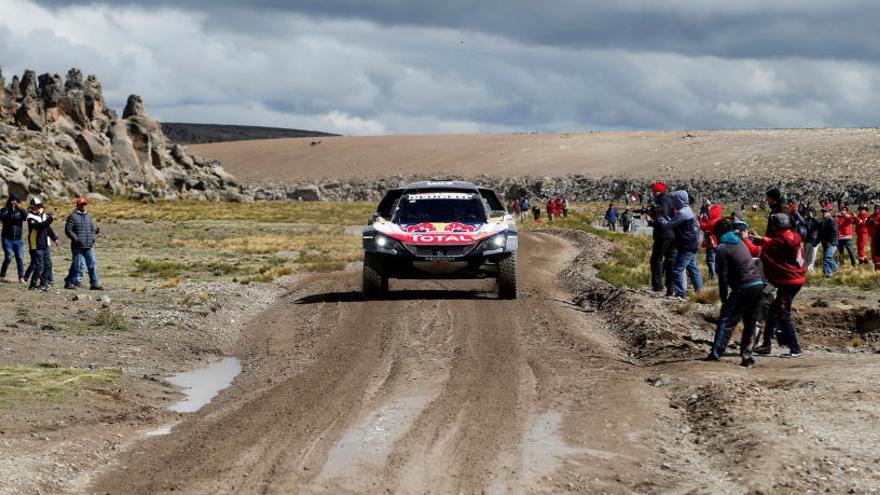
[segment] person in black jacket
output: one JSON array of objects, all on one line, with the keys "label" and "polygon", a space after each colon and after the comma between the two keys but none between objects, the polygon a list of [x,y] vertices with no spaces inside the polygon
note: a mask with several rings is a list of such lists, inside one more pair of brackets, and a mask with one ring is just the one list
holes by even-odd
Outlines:
[{"label": "person in black jacket", "polygon": [[0,211],[0,222],[2,222],[2,241],[4,253],[4,258],[0,272],[0,279],[5,279],[8,268],[13,258],[15,259],[18,272],[18,281],[23,282],[25,272],[24,265],[24,244],[22,238],[23,224],[27,216],[26,210],[20,206],[20,198],[13,193],[9,197],[5,206]]},{"label": "person in black jacket", "polygon": [[786,198],[785,197],[779,188],[774,186],[766,191],[766,201],[770,211],[768,218],[767,230],[765,236],[771,236],[770,225],[770,219],[774,214],[783,213],[791,215],[791,210],[789,206],[786,202]]},{"label": "person in black jacket", "polygon": [[54,217],[51,213],[47,215],[44,211],[44,207],[41,200],[35,197],[31,200],[27,218],[28,232],[28,241],[31,258],[34,268],[30,281],[29,289],[48,290],[47,280],[48,280],[47,270],[52,268],[49,258],[49,246],[50,238],[49,233]]},{"label": "person in black jacket", "polygon": [[819,231],[818,242],[823,246],[823,273],[826,278],[831,277],[835,272],[839,271],[839,266],[835,258],[835,253],[837,248],[839,227],[837,222],[830,207],[822,207],[823,218]]},{"label": "person in black jacket", "polygon": [[737,233],[731,220],[726,218],[714,224],[713,232],[720,241],[717,250],[716,263],[719,285],[719,292],[722,305],[711,351],[706,361],[719,361],[724,352],[731,336],[741,318],[744,325],[740,348],[743,367],[750,367],[756,364],[751,350],[756,336],[757,323],[761,315],[760,299],[765,285],[754,259],[742,239]]},{"label": "person in black jacket", "polygon": [[666,295],[670,296],[674,294],[674,288],[672,276],[672,264],[677,254],[675,246],[675,234],[672,228],[662,225],[657,219],[664,218],[669,218],[674,215],[672,201],[666,185],[661,182],[657,182],[652,185],[652,192],[655,200],[646,213],[648,225],[653,228],[653,243],[650,261],[652,290],[656,292],[666,291]]},{"label": "person in black jacket", "polygon": [[804,249],[806,257],[806,262],[808,273],[814,273],[815,269],[816,256],[818,252],[819,246],[818,240],[821,226],[820,220],[816,218],[816,211],[814,207],[804,208],[803,223],[804,221]]}]

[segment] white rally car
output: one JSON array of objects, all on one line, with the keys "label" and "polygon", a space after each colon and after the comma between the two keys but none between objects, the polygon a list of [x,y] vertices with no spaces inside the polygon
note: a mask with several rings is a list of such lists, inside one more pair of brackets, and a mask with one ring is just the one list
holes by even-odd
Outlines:
[{"label": "white rally car", "polygon": [[517,229],[512,217],[506,211],[494,191],[466,182],[417,182],[400,189],[390,190],[380,203],[363,233],[364,260],[363,269],[363,294],[368,297],[381,297],[388,292],[388,279],[450,279],[496,278],[500,299],[515,299],[517,295],[517,279],[516,256],[518,241]]}]

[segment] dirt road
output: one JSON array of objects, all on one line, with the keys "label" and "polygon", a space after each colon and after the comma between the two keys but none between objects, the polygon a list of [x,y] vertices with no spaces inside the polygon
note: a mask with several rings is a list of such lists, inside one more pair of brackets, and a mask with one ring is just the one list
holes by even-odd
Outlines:
[{"label": "dirt road", "polygon": [[[217,400],[176,427],[171,435],[142,440],[121,457],[119,463],[96,480],[89,493],[341,493],[352,492],[447,493],[598,492],[621,493],[743,493],[755,487],[793,493],[825,486],[871,486],[877,454],[875,427],[858,441],[836,442],[844,430],[877,415],[876,358],[839,359],[835,382],[823,390],[822,357],[796,368],[778,359],[755,370],[687,360],[647,367],[633,360],[611,332],[605,315],[573,305],[553,280],[578,251],[570,242],[543,233],[522,236],[520,260],[523,294],[518,301],[497,301],[488,282],[392,283],[393,297],[386,301],[360,301],[358,276],[352,272],[312,276],[254,321],[239,346],[246,370]],[[827,397],[798,419],[783,406],[802,403],[806,393],[818,389]],[[841,485],[834,473],[858,468],[857,485]],[[836,389],[842,394],[858,393],[871,404],[831,400]],[[672,379],[670,386],[645,382],[660,371]],[[742,456],[757,450],[768,456],[754,463],[745,462]],[[804,432],[799,425],[823,417],[822,427]],[[839,377],[856,375],[855,369],[864,374],[840,388]],[[822,453],[831,471],[820,482]],[[821,430],[832,436],[828,444],[818,443]],[[740,411],[756,421],[745,429]],[[797,373],[810,375],[809,382],[796,380]],[[679,377],[695,377],[679,386]],[[782,395],[782,405],[773,401],[773,395]]]}]

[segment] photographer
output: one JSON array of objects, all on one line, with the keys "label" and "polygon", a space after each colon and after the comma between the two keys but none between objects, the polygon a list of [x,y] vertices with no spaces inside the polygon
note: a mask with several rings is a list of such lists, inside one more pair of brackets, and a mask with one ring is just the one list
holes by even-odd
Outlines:
[{"label": "photographer", "polygon": [[5,206],[0,211],[0,222],[2,222],[2,241],[4,252],[4,258],[0,272],[0,279],[5,279],[8,267],[14,257],[17,265],[18,279],[19,283],[23,282],[24,272],[24,247],[22,238],[23,224],[27,217],[27,212],[20,204],[20,198],[14,193],[9,196]]},{"label": "photographer", "polygon": [[51,259],[49,253],[49,248],[51,225],[54,219],[54,214],[44,214],[44,206],[39,198],[33,197],[30,202],[27,219],[28,231],[28,240],[31,259],[34,269],[31,275],[29,289],[33,290],[38,288],[43,291],[48,290],[47,280],[51,278],[47,275],[51,267]]},{"label": "photographer", "polygon": [[99,282],[96,267],[96,259],[93,248],[96,236],[99,232],[91,215],[86,211],[88,202],[85,198],[78,198],[75,203],[77,208],[66,219],[65,234],[71,241],[72,260],[70,269],[65,281],[65,289],[77,289],[77,284],[83,277],[81,265],[84,259],[89,276],[91,290],[104,290]]}]

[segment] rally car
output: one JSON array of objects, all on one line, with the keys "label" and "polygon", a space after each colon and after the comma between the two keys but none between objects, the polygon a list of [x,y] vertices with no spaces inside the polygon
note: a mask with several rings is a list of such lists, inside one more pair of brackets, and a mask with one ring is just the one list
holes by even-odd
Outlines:
[{"label": "rally car", "polygon": [[379,204],[363,234],[364,261],[363,266],[363,292],[366,297],[382,297],[388,292],[389,278],[406,279],[451,279],[496,278],[499,297],[503,299],[515,299],[517,295],[516,253],[518,245],[517,229],[512,216],[506,210],[492,189],[481,188],[469,182],[425,182],[412,183],[403,188],[390,190]]}]

